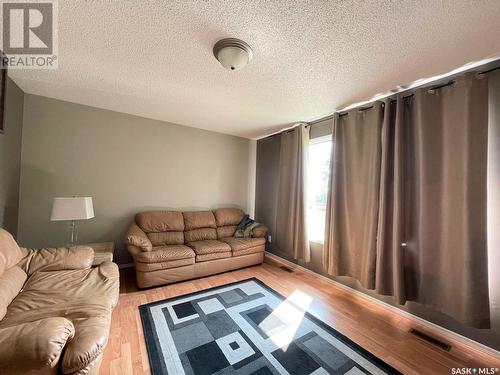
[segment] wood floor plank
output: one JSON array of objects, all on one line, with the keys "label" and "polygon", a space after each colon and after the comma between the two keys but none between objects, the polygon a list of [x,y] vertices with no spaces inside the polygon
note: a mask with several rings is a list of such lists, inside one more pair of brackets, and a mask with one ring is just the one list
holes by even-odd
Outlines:
[{"label": "wood floor plank", "polygon": [[[109,340],[102,361],[101,374],[150,374],[150,368],[138,306],[149,303],[253,277],[257,278],[286,297],[298,290],[311,296],[313,300],[309,311],[314,315],[392,366],[405,374],[450,374],[453,367],[485,367],[500,368],[500,358],[481,351],[463,342],[441,337],[441,333],[409,317],[398,314],[373,302],[334,285],[315,275],[296,269],[290,273],[272,264],[262,265],[208,277],[145,290],[136,289],[133,269],[121,270],[120,300],[113,314]],[[449,351],[441,350],[407,332],[413,327],[420,329],[450,343],[453,348]]]}]

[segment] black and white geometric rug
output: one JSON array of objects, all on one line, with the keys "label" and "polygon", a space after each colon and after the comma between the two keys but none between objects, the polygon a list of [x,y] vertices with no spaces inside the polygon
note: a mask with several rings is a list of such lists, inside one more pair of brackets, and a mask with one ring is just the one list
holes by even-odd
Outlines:
[{"label": "black and white geometric rug", "polygon": [[396,370],[307,312],[312,298],[298,290],[286,299],[257,279],[253,278],[141,306],[140,311],[145,334],[152,374],[225,375],[229,374],[254,375],[289,374],[302,375],[346,374],[350,375],[367,374],[400,374]]}]

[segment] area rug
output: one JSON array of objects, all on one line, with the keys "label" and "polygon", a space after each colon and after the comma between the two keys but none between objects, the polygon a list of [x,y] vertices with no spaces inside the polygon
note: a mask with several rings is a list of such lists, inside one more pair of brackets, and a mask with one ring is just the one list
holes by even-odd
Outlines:
[{"label": "area rug", "polygon": [[399,374],[399,372],[308,312],[312,298],[298,289],[286,299],[257,279],[253,278],[145,305],[139,307],[145,335],[152,374],[225,375],[229,374],[254,375],[289,374],[298,375],[349,374]]}]

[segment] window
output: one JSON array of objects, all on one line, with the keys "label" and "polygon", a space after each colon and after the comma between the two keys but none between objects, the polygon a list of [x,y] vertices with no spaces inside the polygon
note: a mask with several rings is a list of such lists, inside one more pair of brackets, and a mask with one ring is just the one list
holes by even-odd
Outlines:
[{"label": "window", "polygon": [[310,140],[309,151],[308,190],[308,235],[310,241],[323,243],[324,237],[325,219],[327,199],[331,148],[332,146],[331,135]]}]

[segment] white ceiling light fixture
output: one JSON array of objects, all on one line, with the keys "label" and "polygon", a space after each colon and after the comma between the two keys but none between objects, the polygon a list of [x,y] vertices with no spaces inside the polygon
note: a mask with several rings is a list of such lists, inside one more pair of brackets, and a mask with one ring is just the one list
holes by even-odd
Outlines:
[{"label": "white ceiling light fixture", "polygon": [[214,55],[224,68],[234,71],[242,69],[249,63],[252,58],[252,49],[247,43],[241,40],[233,38],[220,39],[214,46],[213,51]]}]

